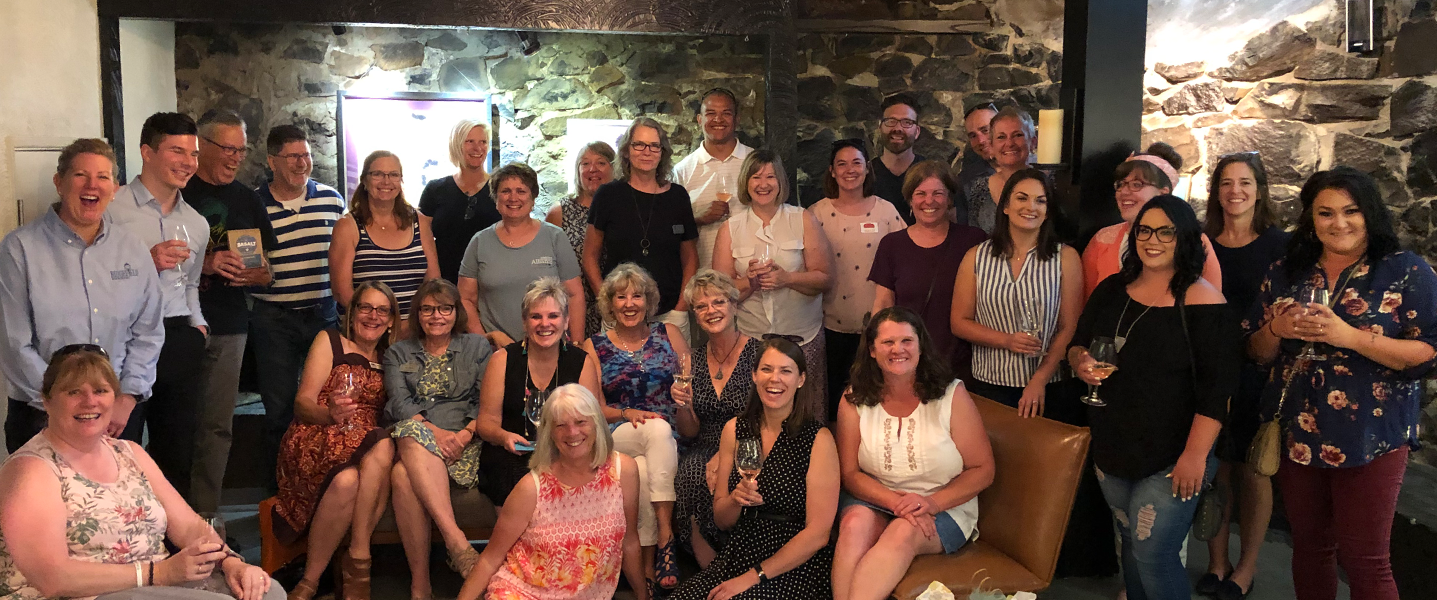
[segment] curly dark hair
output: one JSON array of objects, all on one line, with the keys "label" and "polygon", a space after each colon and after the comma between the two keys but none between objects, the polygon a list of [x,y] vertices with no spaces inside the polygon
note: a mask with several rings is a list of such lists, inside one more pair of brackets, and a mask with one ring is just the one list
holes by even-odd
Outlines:
[{"label": "curly dark hair", "polygon": [[1173,224],[1175,231],[1174,273],[1168,285],[1177,305],[1183,305],[1186,290],[1201,278],[1206,259],[1201,227],[1192,208],[1183,199],[1168,194],[1155,197],[1140,209],[1128,233],[1128,251],[1123,258],[1123,265],[1120,274],[1125,285],[1134,282],[1142,272],[1143,264],[1138,256],[1137,230],[1145,213],[1154,210],[1162,210]]},{"label": "curly dark hair", "polygon": [[1038,169],[1030,168],[1018,171],[1010,176],[1003,189],[998,203],[992,235],[991,251],[995,258],[1011,257],[1014,250],[1009,216],[1005,212],[1017,184],[1029,180],[1035,180],[1041,183],[1047,204],[1047,213],[1039,229],[1037,248],[1039,258],[1045,262],[1059,255],[1061,244],[1054,225],[1059,216],[1059,203],[1047,174]]},{"label": "curly dark hair", "polygon": [[953,378],[948,362],[938,355],[921,317],[911,309],[900,306],[893,306],[879,311],[871,317],[862,334],[860,348],[850,372],[850,388],[843,397],[856,406],[876,406],[883,402],[884,375],[876,360],[871,355],[878,327],[885,322],[908,324],[916,333],[919,345],[919,358],[916,370],[915,391],[923,403],[939,399],[944,395]]},{"label": "curly dark hair", "polygon": [[1339,166],[1331,170],[1315,173],[1304,185],[1300,194],[1302,212],[1297,221],[1297,226],[1289,242],[1285,263],[1289,277],[1305,272],[1317,263],[1323,251],[1323,245],[1316,235],[1313,217],[1313,204],[1320,192],[1331,189],[1346,192],[1358,206],[1363,216],[1367,235],[1366,259],[1372,262],[1401,249],[1390,211],[1383,202],[1381,193],[1371,176],[1352,167]]},{"label": "curly dark hair", "polygon": [[1226,214],[1222,207],[1221,192],[1221,185],[1224,169],[1233,164],[1245,164],[1252,172],[1257,194],[1251,226],[1254,234],[1261,234],[1271,227],[1279,224],[1276,210],[1271,199],[1268,184],[1268,175],[1258,152],[1240,152],[1222,156],[1212,171],[1204,231],[1210,238],[1215,238],[1222,234],[1225,224]]},{"label": "curly dark hair", "polygon": [[[797,434],[809,421],[822,423],[824,418],[824,408],[809,386],[803,386],[795,392],[792,409],[789,417],[785,422],[785,428],[791,434]],[[806,376],[807,372],[806,360],[800,347],[795,343],[783,337],[772,337],[763,340],[755,355],[755,373],[762,358],[770,349],[778,351],[794,361],[800,374]],[[762,426],[764,406],[758,395],[757,384],[752,389],[745,409],[738,417],[756,431]]]}]

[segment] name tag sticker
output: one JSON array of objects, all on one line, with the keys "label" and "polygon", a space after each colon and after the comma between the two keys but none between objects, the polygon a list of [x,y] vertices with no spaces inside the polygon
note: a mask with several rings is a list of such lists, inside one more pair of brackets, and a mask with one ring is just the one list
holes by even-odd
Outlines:
[{"label": "name tag sticker", "polygon": [[681,224],[676,224],[672,226],[673,234],[678,235],[682,235],[684,232],[684,226]]},{"label": "name tag sticker", "polygon": [[125,280],[136,277],[139,277],[140,273],[128,263],[125,263],[123,269],[110,271],[111,280]]},{"label": "name tag sticker", "polygon": [[879,233],[878,224],[875,222],[861,222],[860,225],[860,233]]},{"label": "name tag sticker", "polygon": [[534,259],[531,264],[533,265],[546,266],[551,266],[555,264],[555,260],[554,257],[548,256],[540,257]]}]

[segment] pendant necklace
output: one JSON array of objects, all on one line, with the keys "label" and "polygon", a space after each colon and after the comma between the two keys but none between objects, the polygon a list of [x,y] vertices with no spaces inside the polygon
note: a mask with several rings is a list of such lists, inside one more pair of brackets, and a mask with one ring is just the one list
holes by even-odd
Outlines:
[{"label": "pendant necklace", "polygon": [[626,344],[615,331],[614,333],[613,340],[620,351],[627,355],[632,360],[635,362],[640,362],[640,355],[647,340],[640,341],[638,349],[632,350],[627,349]]},{"label": "pendant necklace", "polygon": [[1149,306],[1130,323],[1128,329],[1122,335],[1118,335],[1121,326],[1121,322],[1125,316],[1128,308],[1131,303],[1132,299],[1129,295],[1118,322],[1115,326],[1114,339],[1114,343],[1115,351],[1120,353],[1125,345],[1127,338],[1137,323],[1152,307]]},{"label": "pendant necklace", "polygon": [[[641,254],[645,257],[649,256],[650,252],[650,240],[648,239],[649,227],[651,225],[654,208],[657,203],[657,195],[653,196],[647,219],[640,218],[640,225],[642,226],[643,234],[640,243]],[[637,200],[637,195],[638,191],[630,183],[631,195],[631,199],[633,200],[636,212],[636,218],[640,213],[640,209]]]},{"label": "pendant necklace", "polygon": [[[724,379],[723,366],[734,353],[742,344],[740,344],[742,333],[740,336],[736,338],[735,342],[727,354],[719,363],[713,375],[713,379],[717,381]],[[710,346],[712,349],[712,343],[710,342]]]}]

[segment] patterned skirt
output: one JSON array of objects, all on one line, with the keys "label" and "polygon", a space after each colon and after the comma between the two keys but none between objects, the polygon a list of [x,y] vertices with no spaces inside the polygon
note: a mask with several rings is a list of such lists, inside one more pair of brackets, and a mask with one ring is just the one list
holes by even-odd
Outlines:
[{"label": "patterned skirt", "polygon": [[[477,439],[466,446],[457,460],[446,465],[447,472],[454,483],[466,489],[473,489],[478,482],[480,460],[479,459],[481,445]],[[397,423],[394,427],[392,436],[396,441],[405,437],[413,439],[434,455],[443,459],[443,455],[436,442],[432,431],[421,422],[409,419]]]}]

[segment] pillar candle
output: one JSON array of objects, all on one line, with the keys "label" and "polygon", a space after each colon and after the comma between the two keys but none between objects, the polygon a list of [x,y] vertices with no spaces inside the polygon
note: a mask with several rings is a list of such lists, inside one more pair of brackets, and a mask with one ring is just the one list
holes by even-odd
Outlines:
[{"label": "pillar candle", "polygon": [[1042,164],[1058,164],[1062,162],[1063,120],[1064,111],[1061,109],[1039,110],[1037,163]]}]

